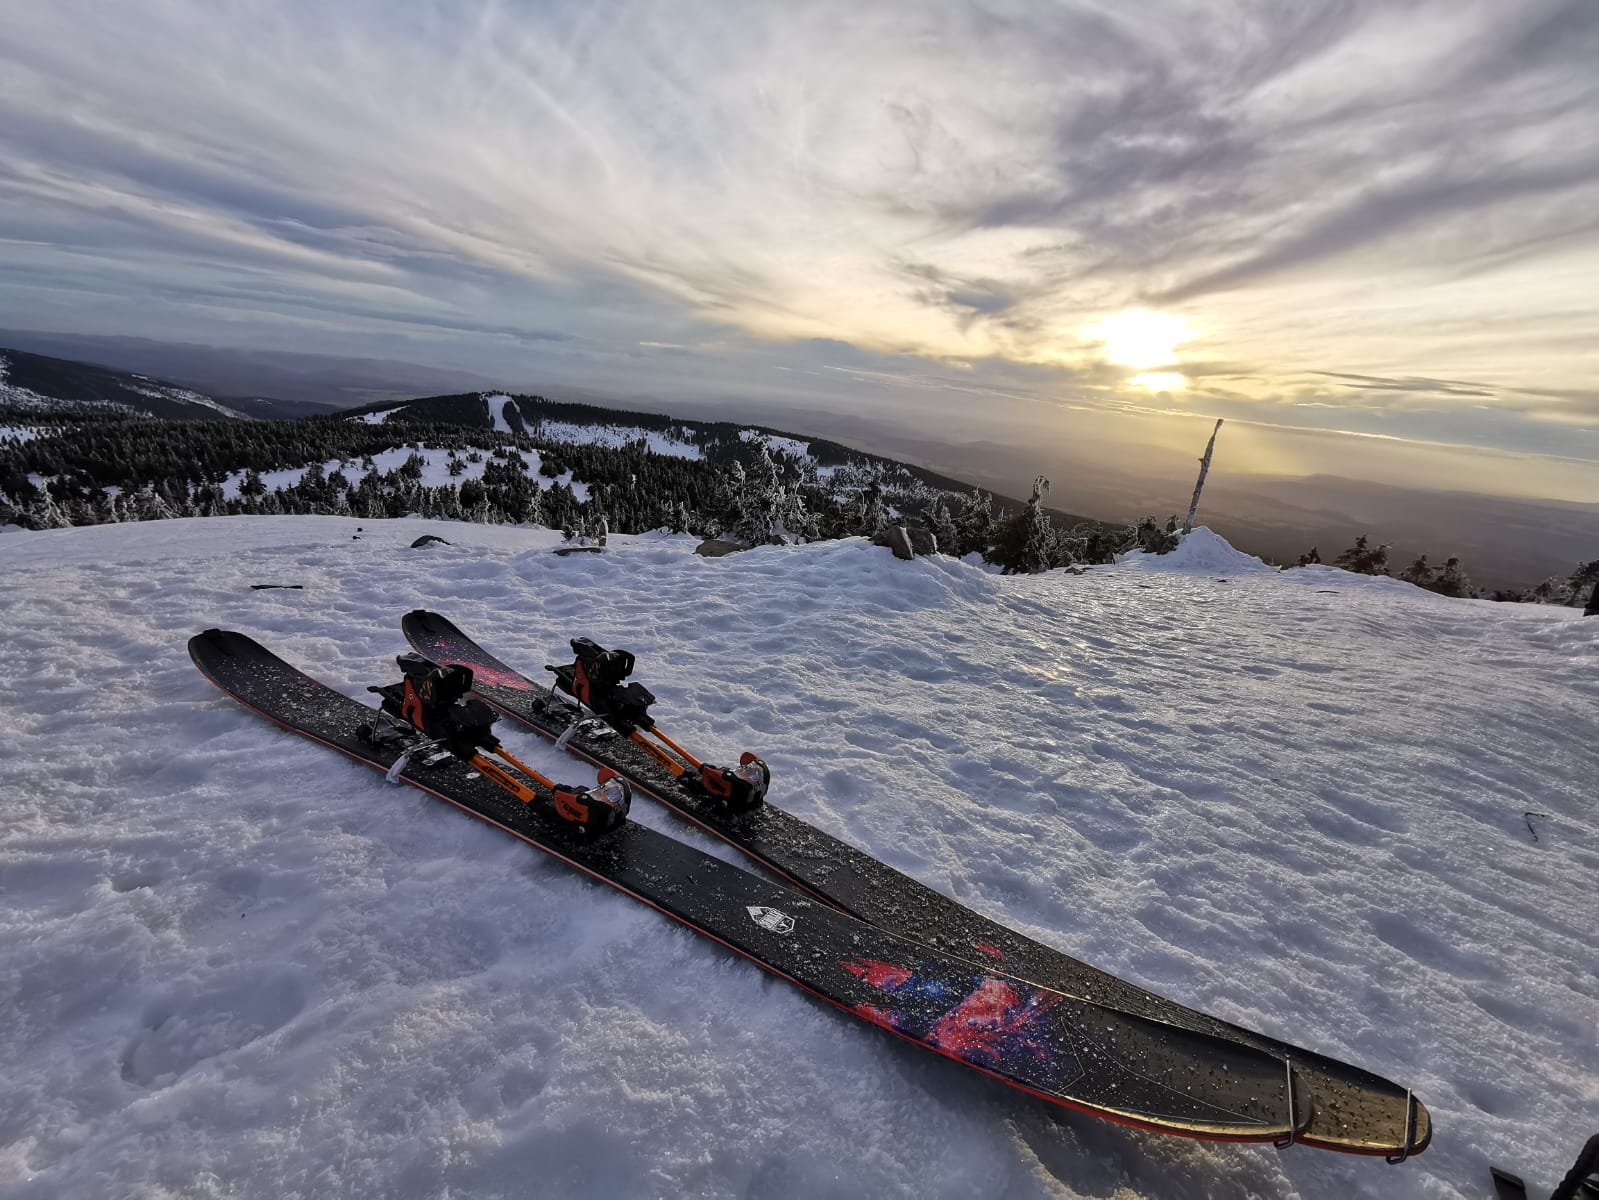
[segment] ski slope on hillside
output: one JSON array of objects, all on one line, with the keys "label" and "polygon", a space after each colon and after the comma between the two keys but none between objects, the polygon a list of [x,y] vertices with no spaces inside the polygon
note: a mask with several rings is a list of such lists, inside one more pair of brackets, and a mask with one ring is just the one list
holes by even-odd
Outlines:
[{"label": "ski slope on hillside", "polygon": [[[942,557],[902,563],[858,540],[699,559],[685,537],[614,537],[606,554],[555,557],[552,531],[413,520],[241,517],[0,534],[0,610],[7,626],[0,824],[0,1195],[623,1196],[1482,1197],[1492,1161],[1551,1187],[1599,1114],[1599,985],[1593,966],[1599,623],[1568,610],[1459,601],[1322,567],[1276,573],[1201,530],[1175,554],[1069,576],[1003,577]],[[398,617],[419,605],[449,613],[502,656],[536,673],[579,634],[634,651],[669,731],[712,752],[756,749],[774,768],[773,801],[1026,934],[1188,1004],[1414,1085],[1438,1129],[1428,1153],[1399,1167],[1315,1151],[1185,1143],[1056,1110],[848,1020],[733,956],[487,827],[273,727],[221,695],[188,663],[187,636],[212,624],[246,631],[348,695],[397,678]],[[582,765],[509,728],[512,750],[560,779],[583,779]],[[634,818],[738,859],[641,800]],[[456,544],[409,548],[426,531]]]}]

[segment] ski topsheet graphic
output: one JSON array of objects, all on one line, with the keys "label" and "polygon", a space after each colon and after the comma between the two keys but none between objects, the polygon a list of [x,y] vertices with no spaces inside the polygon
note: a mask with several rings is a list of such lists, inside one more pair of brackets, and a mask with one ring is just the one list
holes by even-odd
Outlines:
[{"label": "ski topsheet graphic", "polygon": [[[664,740],[636,703],[614,705],[605,721],[494,657],[442,615],[418,609],[406,615],[401,626],[412,647],[435,663],[468,665],[474,672],[474,691],[503,712],[593,764],[617,770],[640,790],[737,848],[794,887],[868,923],[915,940],[944,955],[1133,1014],[1235,1042],[1289,1061],[1315,1094],[1315,1113],[1299,1141],[1326,1149],[1401,1159],[1425,1150],[1432,1137],[1430,1114],[1409,1090],[1368,1071],[1259,1034],[1166,999],[1004,927],[768,802],[738,810],[717,799],[689,772],[673,773],[650,740]],[[570,682],[572,667],[557,668],[558,683]],[[628,699],[654,698],[643,688]],[[638,727],[645,721],[653,738],[646,739]]]},{"label": "ski topsheet graphic", "polygon": [[1141,1017],[982,969],[807,898],[661,834],[625,820],[596,837],[559,816],[551,802],[530,803],[497,785],[455,754],[415,753],[405,743],[372,736],[375,710],[306,676],[243,634],[210,629],[190,639],[189,653],[205,677],[246,706],[288,729],[454,805],[687,926],[847,1012],[1035,1096],[1130,1125],[1189,1137],[1238,1141],[1283,1141],[1298,1135],[1312,1116],[1311,1092],[1278,1057],[1220,1038]]}]

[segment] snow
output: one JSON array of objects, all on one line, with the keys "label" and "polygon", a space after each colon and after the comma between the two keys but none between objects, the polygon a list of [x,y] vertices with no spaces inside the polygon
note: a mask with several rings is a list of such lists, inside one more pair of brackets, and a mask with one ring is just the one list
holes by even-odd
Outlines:
[{"label": "snow", "polygon": [[504,411],[507,404],[517,407],[510,396],[503,394],[492,394],[484,397],[488,407],[495,431],[510,434],[515,432],[505,418]]},{"label": "snow", "polygon": [[811,451],[809,442],[788,437],[762,433],[762,431],[754,429],[743,429],[739,435],[745,442],[763,436],[772,452],[788,456],[800,462],[811,464],[819,480],[828,481],[844,468],[839,465],[820,465]]},{"label": "snow", "polygon": [[1260,559],[1236,549],[1207,527],[1196,527],[1183,536],[1177,548],[1166,555],[1152,555],[1138,549],[1120,557],[1120,563],[1129,568],[1213,575],[1218,574],[1239,575],[1277,572],[1278,568],[1269,565]]},{"label": "snow", "polygon": [[[605,554],[556,558],[554,531],[415,520],[241,517],[10,533],[0,543],[0,607],[7,629],[0,823],[0,1194],[21,1199],[79,1195],[626,1196],[1482,1197],[1495,1161],[1549,1190],[1593,1125],[1599,1070],[1592,881],[1599,864],[1592,814],[1599,624],[1568,610],[1459,601],[1326,568],[1269,572],[1197,532],[1177,554],[1072,574],[1005,578],[944,557],[903,563],[857,539],[699,559],[689,537],[612,537]],[[758,749],[774,767],[773,801],[1016,929],[1191,1005],[1413,1085],[1437,1122],[1434,1147],[1409,1163],[1168,1139],[1054,1109],[859,1023],[484,825],[277,729],[214,690],[186,660],[185,639],[210,624],[246,630],[350,696],[394,677],[401,613],[433,606],[534,675],[578,633],[633,650],[672,734],[717,756]],[[541,740],[503,729],[512,751],[563,779],[583,770]],[[642,800],[634,817],[704,846],[707,840]],[[408,549],[423,531],[456,543]]]},{"label": "snow", "polygon": [[803,461],[813,461],[808,442],[782,436],[766,434],[754,429],[740,430],[740,437],[745,441],[750,441],[763,436],[772,452],[784,454]]},{"label": "snow", "polygon": [[40,436],[40,430],[30,427],[0,425],[0,442],[11,442],[18,443],[32,440]]},{"label": "snow", "polygon": [[245,414],[225,406],[210,397],[192,390],[158,383],[144,376],[135,374],[130,378],[140,381],[142,385],[128,384],[128,389],[140,395],[206,408],[226,417],[247,420]]},{"label": "snow", "polygon": [[26,411],[52,410],[60,407],[61,402],[28,389],[7,382],[10,364],[3,354],[0,354],[0,407],[9,407]]},{"label": "snow", "polygon": [[568,444],[595,445],[614,448],[620,448],[642,440],[650,452],[661,455],[696,460],[703,460],[703,453],[699,446],[691,441],[637,426],[584,424],[543,419],[537,426],[537,436],[543,440]]},{"label": "snow", "polygon": [[[413,443],[378,452],[370,456],[379,475],[386,474],[400,468],[415,454],[422,459],[422,485],[430,487],[440,487],[482,478],[493,448],[469,447],[454,451],[464,467],[458,475],[449,473],[450,450],[425,446],[418,451]],[[580,502],[588,500],[588,485],[575,481],[570,469],[555,478],[539,475],[542,458],[536,451],[524,450],[518,452],[524,463],[527,476],[544,491],[558,484],[566,484]],[[310,469],[310,465],[259,472],[266,491],[280,491],[298,485]],[[341,460],[333,457],[322,464],[324,473],[330,475],[336,470],[342,471],[351,487],[358,486],[368,473],[361,458]],[[224,499],[236,499],[249,472],[241,470],[229,473],[220,483]],[[475,448],[480,461],[470,461],[468,457]]]},{"label": "snow", "polygon": [[384,424],[390,416],[404,408],[404,404],[383,410],[362,414],[360,419],[364,422],[370,424]]}]

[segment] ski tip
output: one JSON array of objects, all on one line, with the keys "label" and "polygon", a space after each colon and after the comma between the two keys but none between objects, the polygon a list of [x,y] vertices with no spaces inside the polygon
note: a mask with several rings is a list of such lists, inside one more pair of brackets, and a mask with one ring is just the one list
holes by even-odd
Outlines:
[{"label": "ski tip", "polygon": [[430,610],[420,608],[409,611],[402,619],[402,630],[408,633],[412,631],[425,632],[449,627],[450,623],[440,615]]},{"label": "ski tip", "polygon": [[187,648],[191,658],[198,663],[200,654],[208,648],[225,653],[225,644],[230,632],[212,626],[188,638]]},{"label": "ski tip", "polygon": [[1518,1176],[1497,1167],[1489,1167],[1495,1190],[1495,1200],[1528,1200],[1528,1195],[1524,1181]]}]

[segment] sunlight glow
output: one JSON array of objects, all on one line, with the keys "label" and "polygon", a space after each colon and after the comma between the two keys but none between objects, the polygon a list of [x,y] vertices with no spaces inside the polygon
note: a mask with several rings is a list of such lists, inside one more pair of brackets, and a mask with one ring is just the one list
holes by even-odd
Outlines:
[{"label": "sunlight glow", "polygon": [[1140,309],[1129,309],[1112,315],[1085,330],[1088,336],[1103,343],[1105,360],[1112,364],[1145,371],[1175,364],[1177,346],[1192,339],[1193,335],[1183,317]]},{"label": "sunlight glow", "polygon": [[1189,385],[1187,377],[1179,372],[1145,372],[1129,378],[1128,383],[1143,388],[1152,393],[1173,393],[1186,391]]}]

